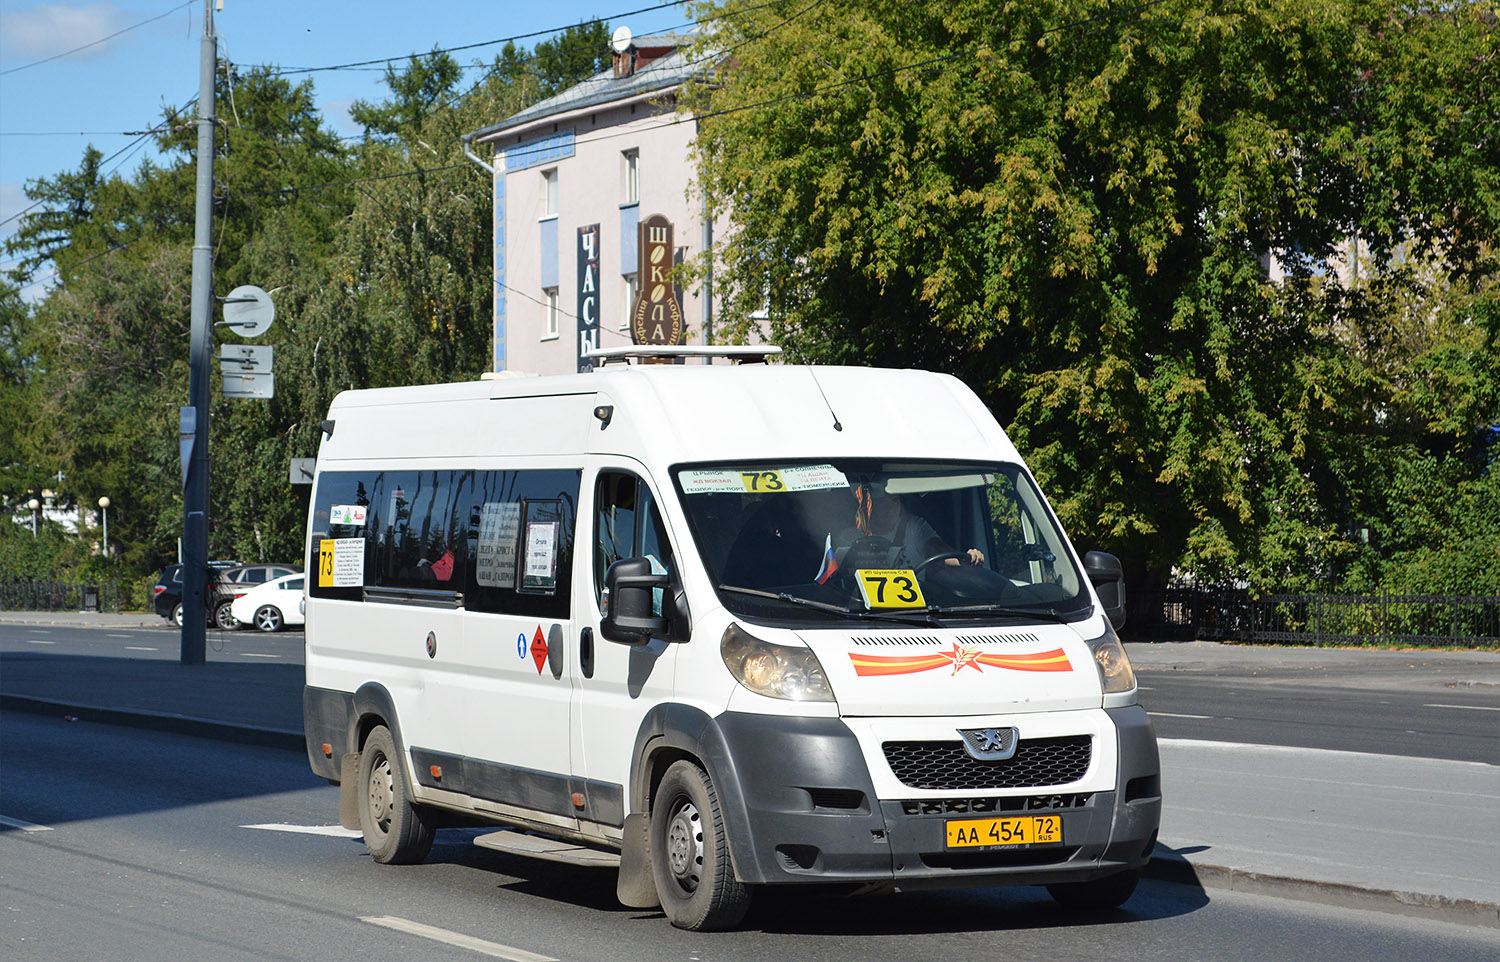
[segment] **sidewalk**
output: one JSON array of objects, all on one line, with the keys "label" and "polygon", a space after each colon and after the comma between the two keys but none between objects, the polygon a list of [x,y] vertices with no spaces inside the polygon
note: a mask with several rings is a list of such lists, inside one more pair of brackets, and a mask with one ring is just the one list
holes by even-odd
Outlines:
[{"label": "sidewalk", "polygon": [[[1500,928],[1500,766],[1420,758],[1171,739],[1161,740],[1165,805],[1160,840],[1148,877],[1202,886],[1281,896],[1351,908],[1391,912]],[[0,663],[0,707],[301,751],[301,665],[240,663],[216,659],[210,651],[208,664],[190,667],[159,658],[73,657],[63,672],[53,659],[9,652]],[[1245,648],[1195,643],[1127,646],[1140,674],[1175,668],[1346,661],[1352,671],[1403,653]],[[0,613],[0,625],[41,624],[104,628],[163,627],[155,616]],[[1500,657],[1489,652],[1458,660],[1475,684],[1500,687]]]}]

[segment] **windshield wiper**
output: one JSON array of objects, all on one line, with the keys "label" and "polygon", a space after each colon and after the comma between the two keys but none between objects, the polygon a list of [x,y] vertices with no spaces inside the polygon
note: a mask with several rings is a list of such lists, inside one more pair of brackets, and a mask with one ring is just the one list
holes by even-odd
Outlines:
[{"label": "windshield wiper", "polygon": [[791,594],[787,592],[774,592],[734,585],[720,584],[718,590],[775,600],[860,620],[883,620],[910,623],[912,619],[902,615],[918,615],[928,624],[938,624],[928,613],[929,609],[921,609],[881,611],[860,610],[818,601]]},{"label": "windshield wiper", "polygon": [[962,606],[931,606],[926,610],[935,614],[952,614],[956,613],[973,614],[996,614],[1026,618],[1034,618],[1062,623],[1066,623],[1071,619],[1053,608],[1026,608],[989,604],[978,604]]}]

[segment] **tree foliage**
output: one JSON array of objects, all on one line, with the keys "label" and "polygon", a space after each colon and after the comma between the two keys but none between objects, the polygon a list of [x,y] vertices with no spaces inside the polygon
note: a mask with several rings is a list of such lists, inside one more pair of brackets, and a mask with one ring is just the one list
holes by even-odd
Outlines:
[{"label": "tree foliage", "polygon": [[[459,138],[597,71],[608,53],[608,30],[596,24],[571,30],[538,46],[539,58],[509,44],[473,87],[459,95],[461,69],[438,50],[386,72],[387,100],[356,105],[353,113],[369,135],[363,143],[347,146],[322,122],[311,81],[293,84],[269,68],[225,68],[218,73],[214,216],[215,294],[251,283],[273,292],[277,322],[257,343],[274,348],[276,395],[271,400],[213,400],[210,556],[293,562],[300,558],[308,489],[290,484],[288,459],[317,453],[319,423],[338,390],[473,378],[491,357],[490,179],[464,157]],[[28,194],[43,203],[7,242],[7,252],[19,256],[18,283],[43,263],[57,267],[59,283],[31,309],[8,284],[0,287],[0,446],[15,455],[0,465],[0,499],[11,508],[45,486],[77,505],[109,495],[111,542],[124,549],[126,568],[139,573],[174,559],[183,515],[176,417],[187,393],[196,128],[189,114],[167,109],[156,138],[166,159],[142,165],[130,176],[107,172],[99,150],[85,150],[79,169],[28,184]],[[79,559],[32,550],[29,527],[0,565],[34,574],[40,558]],[[220,328],[216,339],[239,340]]]},{"label": "tree foliage", "polygon": [[697,153],[702,189],[731,216],[735,230],[716,250],[715,283],[728,305],[720,325],[743,337],[754,314],[767,310],[773,337],[801,359],[950,370],[980,392],[1028,456],[1076,539],[1115,550],[1139,576],[1164,579],[1172,572],[1290,588],[1344,579],[1368,550],[1359,530],[1396,522],[1417,497],[1440,501],[1452,488],[1400,493],[1370,481],[1421,465],[1435,483],[1476,483],[1487,469],[1487,426],[1498,421],[1492,361],[1497,229],[1500,225],[1500,93],[1495,84],[1496,17],[1487,5],[1359,0],[1169,0],[1126,7],[1090,0],[995,4],[974,0],[832,0],[816,5],[730,1],[699,8],[723,16],[699,52],[721,55],[720,68],[685,99],[701,122]]}]

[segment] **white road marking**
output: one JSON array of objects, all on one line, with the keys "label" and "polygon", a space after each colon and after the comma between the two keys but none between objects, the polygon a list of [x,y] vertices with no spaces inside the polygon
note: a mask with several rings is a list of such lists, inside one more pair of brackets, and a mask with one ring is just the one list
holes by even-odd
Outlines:
[{"label": "white road marking", "polygon": [[469,949],[492,957],[510,960],[514,962],[558,962],[550,957],[536,954],[520,949],[391,916],[361,916],[361,921],[429,939],[457,947]]},{"label": "white road marking", "polygon": [[[1307,758],[1336,757],[1365,760],[1388,758],[1406,762],[1439,762],[1446,766],[1465,766],[1483,768],[1496,767],[1487,762],[1444,759],[1420,759],[1409,756],[1331,749],[1320,749],[1289,745],[1242,743],[1201,739],[1159,738],[1157,743],[1162,746],[1178,746],[1192,749],[1269,754],[1283,754],[1300,755]],[[1411,790],[1430,791],[1428,787],[1416,786]],[[1405,790],[1404,786],[1385,785],[1385,787]]]},{"label": "white road marking", "polygon": [[50,640],[30,639],[26,639],[28,644],[39,645],[54,645],[57,643]]},{"label": "white road marking", "polygon": [[272,653],[241,652],[240,654],[244,657],[275,658],[279,658],[279,655]]},{"label": "white road marking", "polygon": [[1206,715],[1148,711],[1148,715],[1159,717],[1168,717],[1190,719],[1210,719],[1215,716]]},{"label": "white road marking", "polygon": [[118,638],[131,638],[131,635],[112,633],[108,633],[105,637]]},{"label": "white road marking", "polygon": [[4,825],[27,832],[35,832],[52,831],[51,827],[39,825],[21,820],[0,816],[0,825]]},{"label": "white road marking", "polygon": [[1426,704],[1422,707],[1467,710],[1496,711],[1500,711],[1500,707],[1491,706],[1458,705],[1448,704]]},{"label": "white road marking", "polygon": [[299,825],[280,823],[263,823],[265,824],[242,825],[240,828],[318,835],[346,838],[360,838],[363,834],[358,830],[346,829],[340,825],[322,826]]},{"label": "white road marking", "polygon": [[125,650],[144,651],[153,652],[159,649],[155,647],[139,646],[123,646]]}]

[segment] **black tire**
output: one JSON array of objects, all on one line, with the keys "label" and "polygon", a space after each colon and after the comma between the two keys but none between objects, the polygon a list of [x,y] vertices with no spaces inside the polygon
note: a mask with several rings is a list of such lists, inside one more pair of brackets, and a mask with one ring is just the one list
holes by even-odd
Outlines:
[{"label": "black tire", "polygon": [[401,763],[390,732],[385,726],[379,726],[371,731],[361,752],[359,769],[360,819],[365,845],[376,861],[385,864],[415,864],[425,859],[432,847],[435,831],[434,819],[429,811],[411,802]]},{"label": "black tire", "polygon": [[279,631],[285,624],[284,617],[281,611],[274,605],[263,605],[254,612],[252,625],[262,632],[272,632]]},{"label": "black tire", "polygon": [[183,626],[184,615],[182,602],[178,602],[173,608],[170,619],[172,623],[179,627]]},{"label": "black tire", "polygon": [[233,615],[230,602],[223,602],[215,608],[213,620],[216,627],[220,630],[237,630],[239,626],[237,619]]},{"label": "black tire", "polygon": [[674,926],[694,931],[713,931],[731,928],[741,922],[749,908],[752,891],[735,878],[716,792],[708,775],[691,761],[677,761],[666,770],[652,804],[650,835],[652,871],[663,911]]},{"label": "black tire", "polygon": [[1138,870],[1128,870],[1099,879],[1083,882],[1053,884],[1046,887],[1053,899],[1066,908],[1078,910],[1102,910],[1116,908],[1129,899],[1138,885],[1140,874]]}]

